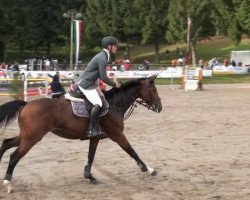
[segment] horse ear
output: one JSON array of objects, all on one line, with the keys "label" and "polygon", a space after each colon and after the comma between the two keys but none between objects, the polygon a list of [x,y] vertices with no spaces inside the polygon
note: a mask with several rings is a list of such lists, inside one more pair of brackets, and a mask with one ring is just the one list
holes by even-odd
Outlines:
[{"label": "horse ear", "polygon": [[158,75],[159,74],[155,74],[155,75],[148,77],[149,80],[154,81]]}]

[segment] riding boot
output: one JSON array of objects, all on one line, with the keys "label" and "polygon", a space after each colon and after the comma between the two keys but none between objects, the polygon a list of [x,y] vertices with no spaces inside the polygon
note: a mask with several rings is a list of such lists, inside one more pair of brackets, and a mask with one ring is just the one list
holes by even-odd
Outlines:
[{"label": "riding boot", "polygon": [[87,136],[88,138],[97,136],[103,134],[100,131],[99,127],[99,123],[98,125],[95,123],[98,123],[99,115],[101,111],[101,107],[98,105],[94,105],[91,110],[90,113],[90,118],[89,127],[87,132]]},{"label": "riding boot", "polygon": [[98,116],[95,126],[95,131],[96,129],[99,133],[100,134],[104,134],[104,133],[101,129],[99,122],[99,118]]}]

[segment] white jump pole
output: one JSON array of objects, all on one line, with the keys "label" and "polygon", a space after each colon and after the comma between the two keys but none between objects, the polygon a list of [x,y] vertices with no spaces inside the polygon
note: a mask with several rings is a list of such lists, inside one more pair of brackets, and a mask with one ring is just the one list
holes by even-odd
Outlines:
[{"label": "white jump pole", "polygon": [[174,78],[173,74],[174,74],[176,70],[177,69],[173,68],[171,70],[171,90],[174,90],[174,79],[172,78]]},{"label": "white jump pole", "polygon": [[46,78],[45,83],[45,92],[47,98],[48,96],[48,89],[49,83],[48,85],[48,80]]},{"label": "white jump pole", "polygon": [[28,75],[24,74],[24,87],[23,91],[24,89],[23,93],[24,97],[24,101],[27,101],[27,95],[28,97],[27,92],[27,87],[28,83],[27,76]]}]

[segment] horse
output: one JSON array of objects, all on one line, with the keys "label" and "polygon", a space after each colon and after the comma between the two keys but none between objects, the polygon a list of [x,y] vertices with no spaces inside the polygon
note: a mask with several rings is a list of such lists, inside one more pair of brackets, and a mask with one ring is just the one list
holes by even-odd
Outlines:
[{"label": "horse", "polygon": [[[15,100],[5,103],[0,106],[0,128],[4,128],[10,125],[17,117],[20,131],[19,135],[15,137],[4,139],[0,148],[0,161],[7,150],[13,147],[17,147],[10,156],[9,164],[4,178],[3,185],[5,185],[9,194],[13,188],[11,182],[14,169],[21,158],[25,156],[32,147],[38,142],[49,132],[51,132],[58,136],[69,139],[73,139],[88,140],[86,133],[88,125],[89,118],[79,117],[74,114],[72,108],[70,101],[67,99],[59,99],[42,98],[28,102],[21,100]],[[156,175],[157,171],[144,163],[129,143],[124,134],[124,119],[129,109],[130,115],[137,103],[145,106],[149,109],[158,113],[162,110],[161,100],[159,96],[154,82],[157,75],[146,78],[140,78],[127,81],[119,88],[114,88],[104,94],[106,99],[109,104],[109,110],[106,115],[101,117],[99,122],[101,129],[104,133],[105,137],[94,137],[89,139],[89,145],[88,160],[83,173],[84,178],[92,183],[96,183],[97,180],[91,175],[91,168],[100,139],[109,138],[115,142],[134,159],[142,172],[148,172],[152,175]]]}]

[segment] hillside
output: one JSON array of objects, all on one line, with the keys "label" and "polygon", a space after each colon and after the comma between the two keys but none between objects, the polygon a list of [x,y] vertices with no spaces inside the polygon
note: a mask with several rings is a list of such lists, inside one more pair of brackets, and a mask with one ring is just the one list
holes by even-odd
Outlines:
[{"label": "hillside", "polygon": [[[238,46],[235,46],[231,40],[229,38],[220,36],[218,37],[213,37],[210,39],[204,40],[198,43],[196,47],[197,59],[197,60],[202,58],[205,62],[206,62],[215,57],[222,61],[226,58],[230,59],[230,52],[233,50],[250,50],[250,39],[245,37]],[[135,63],[139,63],[146,59],[150,60],[151,63],[154,63],[154,47],[151,45],[142,45],[140,46],[132,46],[131,49],[131,54],[132,59]],[[162,44],[160,47],[160,62],[163,63],[170,63],[173,58],[175,58],[176,54],[176,48],[179,47],[181,51],[186,52],[186,44],[178,44],[172,45]],[[166,49],[170,52],[168,56],[166,54]]]},{"label": "hillside", "polygon": [[[232,41],[228,38],[219,36],[221,37],[213,37],[210,39],[204,40],[198,43],[196,47],[197,56],[197,60],[202,58],[205,62],[215,57],[216,57],[222,61],[226,58],[230,58],[230,52],[233,50],[250,50],[250,38],[244,38],[238,46],[235,46]],[[149,60],[152,63],[154,63],[155,59],[154,45],[130,45],[130,57],[133,63],[141,63],[145,59]],[[30,58],[46,56],[45,49],[40,49],[39,53],[36,54],[30,51],[23,51],[16,49],[11,45],[8,49],[6,58],[6,62],[13,62],[17,59],[21,64],[25,59]],[[170,64],[171,60],[176,57],[176,52],[177,46],[182,52],[186,52],[186,43],[180,43],[175,45],[161,44],[160,47],[160,63],[165,64]],[[57,58],[61,64],[65,60],[69,60],[69,46],[53,46],[51,53],[51,58]],[[92,49],[88,49],[83,46],[80,52],[80,59],[83,63],[87,63],[96,52],[100,51],[100,48]],[[118,52],[116,58],[118,59],[122,59],[125,52],[125,46],[121,45],[118,49]],[[170,54],[166,55],[166,50],[168,50]]]}]

